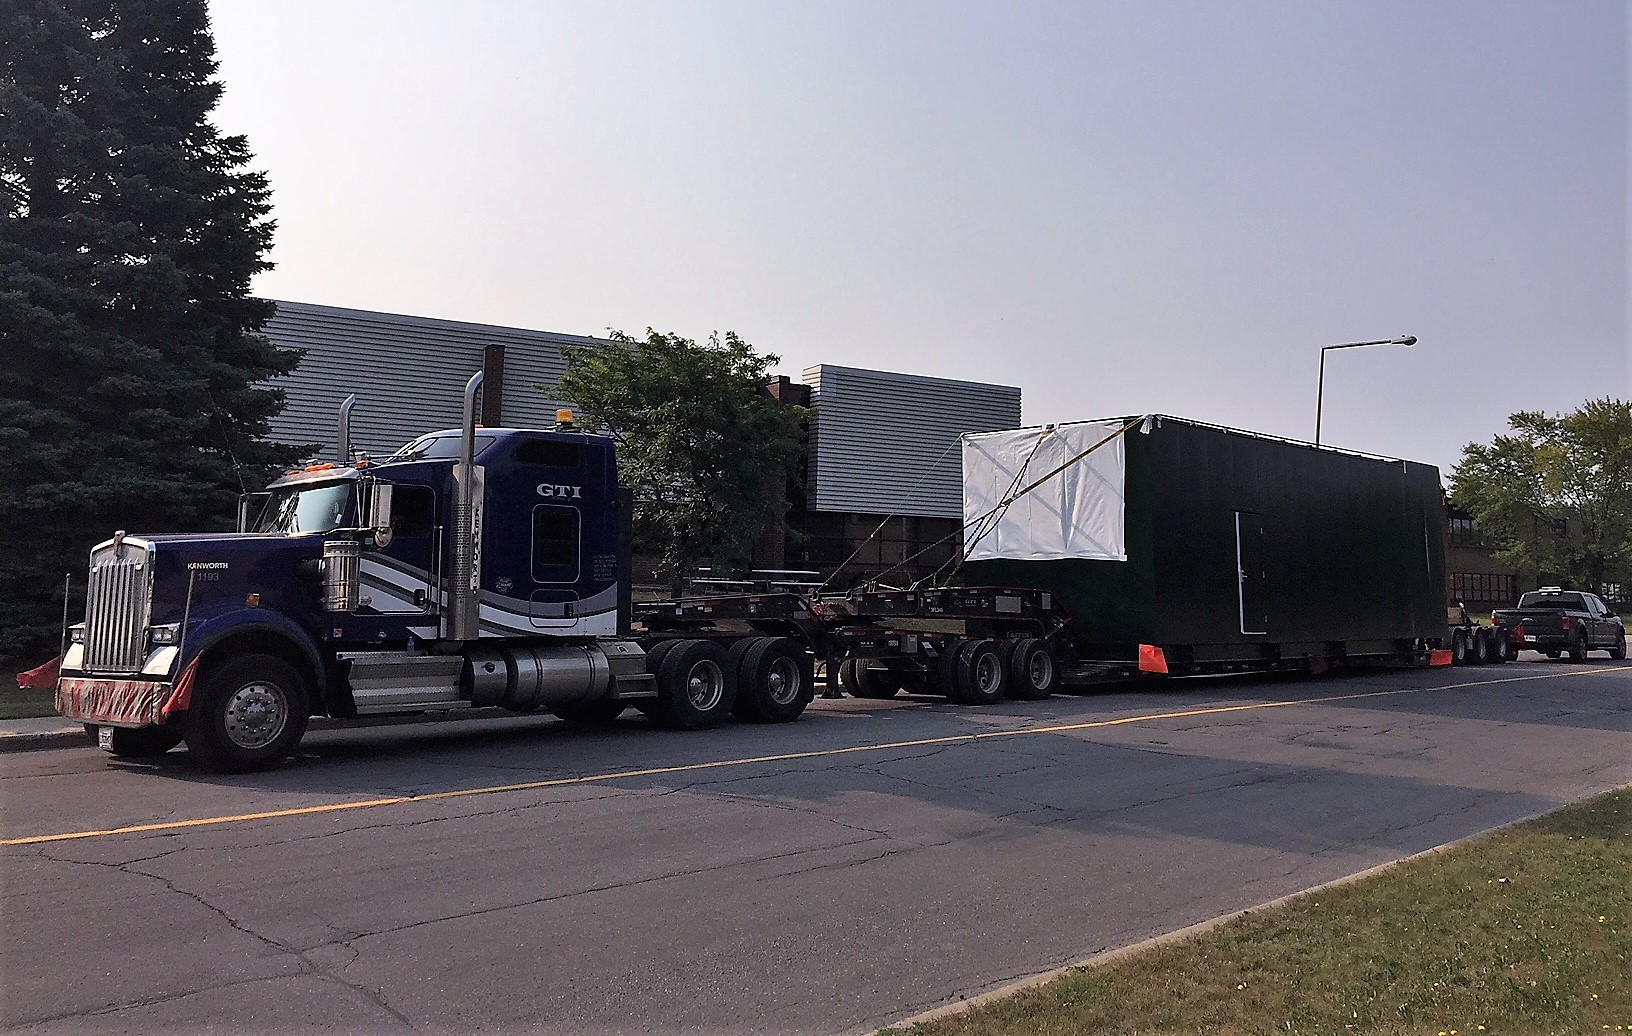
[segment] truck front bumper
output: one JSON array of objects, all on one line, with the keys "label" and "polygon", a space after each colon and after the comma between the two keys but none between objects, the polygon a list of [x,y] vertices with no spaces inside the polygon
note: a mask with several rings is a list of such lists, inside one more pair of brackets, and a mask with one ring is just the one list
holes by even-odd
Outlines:
[{"label": "truck front bumper", "polygon": [[65,675],[58,680],[53,701],[58,712],[65,717],[93,724],[122,727],[141,727],[159,724],[164,720],[176,688],[173,682],[136,679],[88,677]]}]

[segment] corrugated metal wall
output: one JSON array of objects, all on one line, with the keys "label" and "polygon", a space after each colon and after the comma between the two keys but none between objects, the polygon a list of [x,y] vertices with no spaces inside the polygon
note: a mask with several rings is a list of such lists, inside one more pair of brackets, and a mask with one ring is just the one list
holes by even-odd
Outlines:
[{"label": "corrugated metal wall", "polygon": [[809,468],[809,507],[814,511],[960,517],[962,504],[960,436],[969,431],[990,431],[1018,426],[1022,417],[1020,388],[819,364],[804,371],[802,381],[812,387],[813,422]]},{"label": "corrugated metal wall", "polygon": [[281,301],[264,332],[277,346],[309,350],[296,372],[273,383],[287,392],[286,410],[273,421],[273,435],[284,442],[321,444],[319,456],[332,457],[339,405],[349,392],[359,397],[351,417],[354,447],[379,457],[426,431],[458,426],[461,418],[464,386],[471,374],[482,368],[485,347],[497,344],[505,348],[503,421],[485,414],[484,423],[491,426],[549,427],[562,400],[531,388],[535,384],[553,385],[563,370],[562,345],[601,344],[598,339],[471,323]]}]

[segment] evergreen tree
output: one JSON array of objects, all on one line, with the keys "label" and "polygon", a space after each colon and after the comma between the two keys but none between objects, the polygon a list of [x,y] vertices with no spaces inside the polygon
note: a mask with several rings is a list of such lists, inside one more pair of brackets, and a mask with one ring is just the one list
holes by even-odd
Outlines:
[{"label": "evergreen tree", "polygon": [[273,230],[267,178],[246,168],[251,158],[245,137],[221,135],[208,119],[221,94],[205,0],[7,0],[0,8],[0,545],[0,655],[36,651],[55,644],[66,572],[74,582],[70,615],[80,606],[87,550],[117,529],[152,532],[226,527],[238,493],[304,452],[268,443],[269,420],[283,405],[282,393],[261,383],[292,370],[300,359],[255,333],[272,314],[272,304],[249,296],[250,277],[264,268]]}]

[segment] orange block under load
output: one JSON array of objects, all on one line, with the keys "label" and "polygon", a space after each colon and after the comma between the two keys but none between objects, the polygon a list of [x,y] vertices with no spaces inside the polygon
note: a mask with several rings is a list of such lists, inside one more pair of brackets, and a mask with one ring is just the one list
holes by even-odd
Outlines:
[{"label": "orange block under load", "polygon": [[1449,650],[1432,650],[1430,653],[1430,667],[1449,666],[1453,664],[1453,653]]},{"label": "orange block under load", "polygon": [[1138,668],[1140,672],[1152,673],[1165,675],[1169,672],[1163,649],[1158,646],[1140,643]]}]

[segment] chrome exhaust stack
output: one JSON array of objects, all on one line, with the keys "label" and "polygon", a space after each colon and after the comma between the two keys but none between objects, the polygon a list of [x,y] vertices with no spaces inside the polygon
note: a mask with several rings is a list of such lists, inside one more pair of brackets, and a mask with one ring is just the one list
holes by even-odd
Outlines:
[{"label": "chrome exhaust stack", "polygon": [[357,400],[356,394],[350,394],[344,399],[339,410],[337,442],[338,463],[342,466],[350,466],[353,462],[350,431],[350,414]]},{"label": "chrome exhaust stack", "polygon": [[465,389],[460,459],[454,470],[457,494],[456,498],[452,552],[453,581],[449,591],[450,598],[447,637],[454,640],[476,640],[479,636],[479,599],[481,564],[483,470],[475,465],[475,418],[478,395],[484,379],[483,373],[478,372],[470,378]]}]

